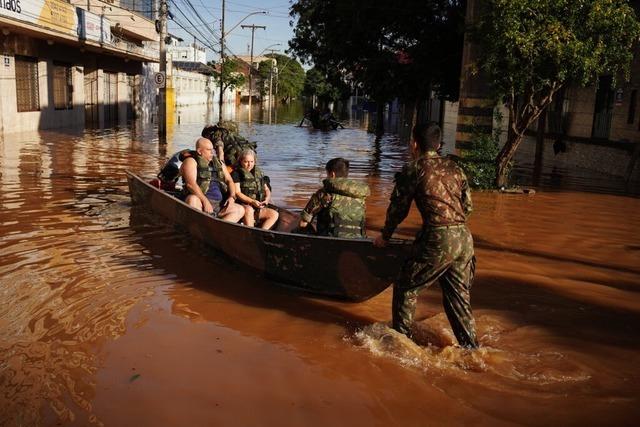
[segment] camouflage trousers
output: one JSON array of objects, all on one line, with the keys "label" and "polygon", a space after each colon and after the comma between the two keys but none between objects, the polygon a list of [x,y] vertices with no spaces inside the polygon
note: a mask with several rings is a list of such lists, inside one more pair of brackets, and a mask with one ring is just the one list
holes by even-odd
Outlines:
[{"label": "camouflage trousers", "polygon": [[465,225],[458,226],[425,228],[415,241],[411,257],[405,262],[398,279],[394,285],[392,309],[393,319],[393,328],[407,336],[411,336],[410,328],[414,315],[419,291],[438,281],[442,290],[444,308],[454,333],[460,345],[469,348],[477,347],[475,324],[470,303],[470,289],[473,281],[475,269],[475,258],[471,233]]}]

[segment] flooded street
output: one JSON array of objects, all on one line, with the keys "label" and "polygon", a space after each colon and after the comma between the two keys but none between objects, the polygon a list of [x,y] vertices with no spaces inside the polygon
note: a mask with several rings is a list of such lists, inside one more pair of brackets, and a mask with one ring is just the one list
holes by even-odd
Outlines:
[{"label": "flooded street", "polygon": [[[205,248],[161,219],[130,206],[125,169],[152,178],[169,155],[193,145],[204,124],[202,114],[183,115],[161,145],[153,128],[136,127],[72,133],[50,132],[7,135],[0,143],[0,426],[103,425],[375,426],[475,425],[637,425],[640,403],[640,199],[612,187],[614,195],[602,193],[603,180],[567,175],[568,187],[553,187],[554,182],[543,170],[542,187],[534,196],[475,192],[471,228],[476,243],[477,275],[471,297],[482,349],[471,353],[453,346],[455,340],[443,311],[438,285],[421,294],[416,315],[419,346],[389,333],[391,290],[359,304],[314,299],[288,291]],[[290,107],[269,118],[257,113],[248,125],[245,110],[237,112],[243,135],[258,142],[259,165],[272,179],[274,203],[299,210],[321,184],[326,160],[340,155],[351,160],[351,176],[368,182],[373,192],[367,203],[369,236],[381,228],[394,176],[407,157],[405,146],[392,134],[377,140],[353,120],[343,131],[323,132],[298,127],[302,109]],[[421,225],[414,209],[395,236],[411,238]],[[517,172],[526,183],[526,169]]]}]

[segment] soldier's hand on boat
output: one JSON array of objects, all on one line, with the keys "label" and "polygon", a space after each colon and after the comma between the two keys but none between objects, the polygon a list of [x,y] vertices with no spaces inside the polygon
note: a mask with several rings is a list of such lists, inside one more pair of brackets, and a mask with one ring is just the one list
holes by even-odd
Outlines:
[{"label": "soldier's hand on boat", "polygon": [[373,242],[373,244],[375,247],[382,248],[386,247],[389,243],[389,241],[385,239],[384,239],[382,235],[379,235]]}]

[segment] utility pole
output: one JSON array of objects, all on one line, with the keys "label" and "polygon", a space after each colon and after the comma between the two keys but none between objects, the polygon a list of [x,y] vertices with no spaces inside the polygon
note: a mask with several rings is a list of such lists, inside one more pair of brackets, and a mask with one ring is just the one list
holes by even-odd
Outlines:
[{"label": "utility pole", "polygon": [[164,86],[159,89],[159,101],[157,117],[158,117],[158,128],[159,136],[166,136],[166,88],[167,84],[166,61],[166,45],[165,41],[167,34],[167,22],[168,8],[166,0],[160,0],[159,17],[160,26],[159,49],[159,67],[160,73],[164,74],[165,79]]},{"label": "utility pole", "polygon": [[[272,97],[273,77],[273,71],[274,67],[273,66],[275,59],[276,58],[271,58],[270,76],[269,89],[269,108],[271,108],[272,102]],[[277,52],[280,50],[274,49],[268,49],[271,53],[272,56]]]},{"label": "utility pole", "polygon": [[224,53],[225,45],[224,47],[225,33],[225,0],[222,0],[221,30],[220,51],[220,71],[219,78],[220,82],[219,105],[219,114],[218,121],[221,122],[222,120],[223,96],[224,86],[223,81],[224,59]]},{"label": "utility pole", "polygon": [[248,25],[241,25],[241,28],[245,29],[250,28],[252,32],[251,43],[250,55],[249,74],[249,114],[251,114],[252,98],[252,83],[253,65],[254,39],[255,29],[261,29],[266,30],[266,26]]}]

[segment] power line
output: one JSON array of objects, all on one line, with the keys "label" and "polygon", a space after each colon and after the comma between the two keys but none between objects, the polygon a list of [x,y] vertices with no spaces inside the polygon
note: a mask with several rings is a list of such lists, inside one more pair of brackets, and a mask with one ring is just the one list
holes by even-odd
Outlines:
[{"label": "power line", "polygon": [[214,32],[213,28],[209,27],[204,20],[201,15],[201,14],[198,13],[193,5],[190,0],[183,0],[183,4],[184,3],[188,6],[199,21],[205,25],[205,27],[211,34],[215,39],[219,38],[219,36]]},{"label": "power line", "polygon": [[187,28],[185,28],[180,21],[176,20],[174,15],[173,20],[173,22],[179,27],[197,40],[199,39],[203,46],[207,47],[212,50],[212,51],[217,53],[218,51],[217,49],[210,44],[206,42],[206,37],[204,40],[200,37],[197,36]]},{"label": "power line", "polygon": [[173,4],[177,10],[187,21],[192,27],[200,36],[200,37],[195,36],[194,34],[185,28],[186,26],[182,23],[177,20],[175,16],[173,17],[173,21],[181,27],[185,31],[196,39],[200,38],[202,43],[206,46],[210,47],[214,51],[216,50],[211,46],[204,42],[210,38],[207,36],[195,26],[195,25],[177,5],[174,0],[168,0]]}]

